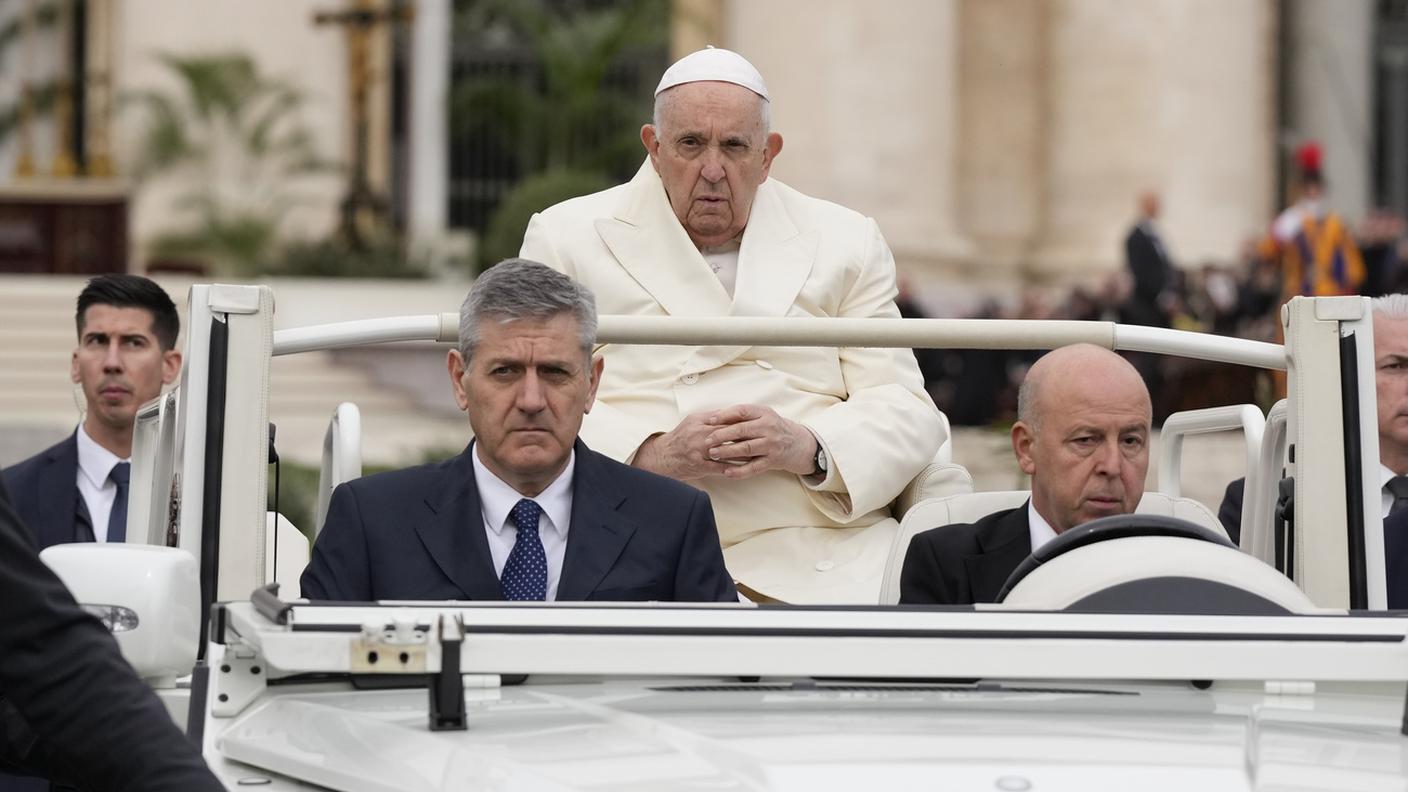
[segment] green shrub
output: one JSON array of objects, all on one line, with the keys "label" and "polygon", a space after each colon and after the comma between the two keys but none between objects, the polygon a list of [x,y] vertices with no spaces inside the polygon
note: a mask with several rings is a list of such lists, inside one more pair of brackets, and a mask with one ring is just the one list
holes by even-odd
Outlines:
[{"label": "green shrub", "polygon": [[370,239],[363,249],[358,249],[337,238],[313,242],[293,242],[285,245],[280,256],[268,266],[261,268],[263,274],[292,277],[423,278],[429,275],[429,263],[424,257],[410,255],[403,251],[401,243],[392,237]]},{"label": "green shrub", "polygon": [[[306,536],[311,538],[314,527],[320,471],[318,467],[291,461],[283,461],[279,464],[277,477],[278,497],[277,510]],[[451,458],[462,451],[458,448],[432,448],[421,452],[418,464],[429,464]],[[275,511],[276,466],[270,464],[268,470],[267,508]],[[402,466],[369,464],[363,467],[363,475],[397,469]]]},{"label": "green shrub", "polygon": [[612,186],[611,179],[599,172],[576,170],[554,170],[528,177],[522,181],[508,193],[495,211],[488,224],[483,241],[479,247],[476,272],[480,272],[504,259],[516,256],[519,252],[528,223],[532,215],[564,200],[599,191]]},{"label": "green shrub", "polygon": [[[268,471],[267,509],[277,510],[307,537],[312,538],[319,473],[318,468],[291,462],[281,462],[278,466],[270,465]],[[276,487],[278,496],[277,504],[275,500]]]}]

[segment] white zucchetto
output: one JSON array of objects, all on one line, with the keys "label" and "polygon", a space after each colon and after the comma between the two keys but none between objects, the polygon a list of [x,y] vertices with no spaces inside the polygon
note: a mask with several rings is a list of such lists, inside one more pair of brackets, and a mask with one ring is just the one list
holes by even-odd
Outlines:
[{"label": "white zucchetto", "polygon": [[694,52],[680,59],[666,70],[655,92],[656,96],[666,90],[685,83],[708,81],[726,82],[742,86],[756,93],[766,101],[770,101],[766,86],[761,75],[752,64],[736,52],[711,46],[705,49]]}]

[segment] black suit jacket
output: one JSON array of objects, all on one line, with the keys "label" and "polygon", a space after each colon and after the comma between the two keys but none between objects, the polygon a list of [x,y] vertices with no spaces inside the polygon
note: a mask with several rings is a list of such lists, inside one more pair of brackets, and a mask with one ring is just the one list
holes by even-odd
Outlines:
[{"label": "black suit jacket", "polygon": [[1017,508],[996,512],[974,523],[943,526],[919,533],[912,538],[902,566],[900,604],[934,604],[957,605],[993,602],[1011,573],[1031,552],[1030,531],[1026,503]]},{"label": "black suit jacket", "polygon": [[1384,526],[1384,536],[1387,589],[1387,606],[1391,609],[1408,609],[1408,509],[1401,509],[1385,518]]},{"label": "black suit jacket", "polygon": [[1133,280],[1129,306],[1129,321],[1134,324],[1167,327],[1169,323],[1168,318],[1158,303],[1159,297],[1169,286],[1171,266],[1155,236],[1148,232],[1143,225],[1139,223],[1130,232],[1125,241],[1127,264]]},{"label": "black suit jacket", "polygon": [[86,504],[77,486],[78,452],[75,432],[63,441],[3,471],[4,481],[13,496],[14,508],[22,522],[34,533],[37,546],[41,549],[57,544],[94,541],[94,534]]},{"label": "black suit jacket", "polygon": [[18,520],[4,486],[0,485],[0,630],[0,768],[33,772],[91,790],[223,790],[194,749],[175,725],[163,705],[127,664],[106,628],[79,607],[67,589],[38,557],[31,534]]},{"label": "black suit jacket", "polygon": [[[301,580],[302,594],[311,599],[366,601],[394,599],[417,600],[490,600],[502,598],[484,527],[471,456],[474,446],[445,462],[374,475],[344,483],[333,492],[326,521]],[[589,450],[579,439],[576,444],[572,515],[557,597],[561,601],[737,601],[736,589],[725,567],[708,495],[684,484],[622,464]]]},{"label": "black suit jacket", "polygon": [[1218,518],[1233,543],[1239,543],[1241,515],[1243,510],[1245,483],[1245,477],[1230,481],[1226,488],[1218,510]]}]

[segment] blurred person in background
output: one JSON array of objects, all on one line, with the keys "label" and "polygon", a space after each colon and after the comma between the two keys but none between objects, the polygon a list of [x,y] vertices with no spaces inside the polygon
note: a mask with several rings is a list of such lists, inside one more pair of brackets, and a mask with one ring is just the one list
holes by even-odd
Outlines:
[{"label": "blurred person in background", "polygon": [[1360,293],[1371,297],[1408,291],[1408,273],[1404,273],[1401,249],[1405,245],[1405,220],[1387,209],[1377,208],[1372,211],[1360,226],[1356,235],[1361,248],[1366,274],[1365,281]]},{"label": "blurred person in background", "polygon": [[1283,301],[1295,296],[1325,296],[1358,294],[1366,279],[1366,272],[1360,251],[1342,218],[1328,206],[1322,172],[1322,152],[1319,144],[1312,141],[1301,146],[1296,152],[1296,165],[1299,175],[1299,198],[1277,217],[1262,244],[1262,256],[1280,262],[1283,273]]},{"label": "blurred person in background", "polygon": [[1132,288],[1127,307],[1127,323],[1155,327],[1170,327],[1169,304],[1174,283],[1174,269],[1156,223],[1161,211],[1160,194],[1151,190],[1140,194],[1138,201],[1139,217],[1127,236],[1125,242],[1126,265],[1132,279]]}]

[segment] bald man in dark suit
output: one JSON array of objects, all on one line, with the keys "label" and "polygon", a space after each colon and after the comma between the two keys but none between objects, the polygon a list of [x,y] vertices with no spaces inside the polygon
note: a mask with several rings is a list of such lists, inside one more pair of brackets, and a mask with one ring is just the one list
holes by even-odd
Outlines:
[{"label": "bald man in dark suit", "polygon": [[1132,365],[1111,351],[1086,343],[1050,351],[1031,367],[1019,391],[1018,420],[1012,430],[1013,449],[1021,469],[1031,477],[1033,495],[1025,505],[986,516],[975,523],[941,526],[913,536],[902,567],[900,600],[902,604],[969,604],[995,601],[1009,575],[1033,551],[1062,532],[1096,518],[1134,512],[1141,498],[1148,465],[1148,444],[1152,413],[1148,389]]}]

